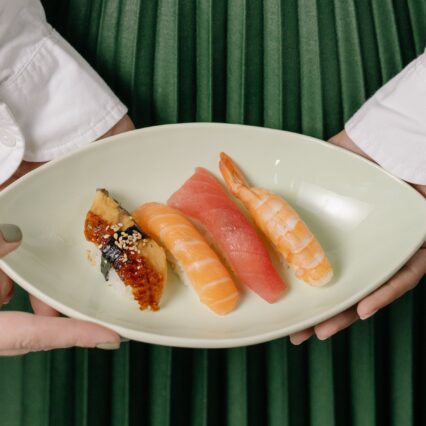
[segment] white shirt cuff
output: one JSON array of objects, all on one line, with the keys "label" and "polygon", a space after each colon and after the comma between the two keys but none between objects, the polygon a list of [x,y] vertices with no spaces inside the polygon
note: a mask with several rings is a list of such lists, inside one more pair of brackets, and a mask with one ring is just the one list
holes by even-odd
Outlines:
[{"label": "white shirt cuff", "polygon": [[345,129],[349,137],[367,154],[385,169],[394,175],[408,182],[419,184],[426,184],[426,53],[424,53],[413,61],[402,71],[374,94],[345,125]]},{"label": "white shirt cuff", "polygon": [[[22,49],[28,57],[17,57],[18,69],[4,81],[0,83],[0,100],[8,106],[25,140],[24,159],[28,161],[47,161],[61,156],[98,138],[114,126],[127,112],[126,108],[94,70],[90,66],[64,39],[45,22],[43,14],[38,10],[34,13],[28,9],[16,19],[25,19],[28,25],[34,22],[34,28],[43,26],[39,41],[29,49]],[[15,54],[19,56],[19,51]]]}]

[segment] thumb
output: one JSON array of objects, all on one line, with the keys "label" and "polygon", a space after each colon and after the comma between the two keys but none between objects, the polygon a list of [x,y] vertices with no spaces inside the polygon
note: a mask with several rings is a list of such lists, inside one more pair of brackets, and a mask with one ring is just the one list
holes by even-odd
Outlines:
[{"label": "thumb", "polygon": [[7,224],[0,224],[0,258],[5,256],[12,251],[16,249],[19,245],[22,239],[22,233],[19,227],[15,225]]},{"label": "thumb", "polygon": [[1,312],[0,317],[0,355],[16,355],[36,351],[44,351],[54,349],[74,347],[74,346],[92,348],[97,347],[101,349],[118,349],[120,345],[120,338],[118,334],[99,325],[90,322],[73,319],[39,316],[21,312]]}]

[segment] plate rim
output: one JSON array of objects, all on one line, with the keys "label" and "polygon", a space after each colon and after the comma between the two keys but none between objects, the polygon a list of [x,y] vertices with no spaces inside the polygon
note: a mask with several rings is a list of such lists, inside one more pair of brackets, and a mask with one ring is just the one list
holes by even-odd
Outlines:
[{"label": "plate rim", "polygon": [[99,149],[99,147],[111,144],[120,139],[126,139],[130,134],[155,132],[168,128],[176,128],[217,127],[229,127],[240,128],[264,131],[276,133],[283,133],[296,136],[305,140],[309,143],[319,143],[327,149],[338,151],[374,168],[380,172],[385,174],[399,184],[414,192],[422,201],[425,201],[422,195],[417,192],[411,185],[399,178],[393,175],[378,164],[344,148],[318,138],[300,133],[272,128],[253,125],[238,124],[217,122],[189,122],[185,123],[162,124],[132,130],[89,143],[76,149],[62,157],[51,160],[26,174],[14,182],[4,189],[0,191],[0,199],[17,185],[21,184],[31,177],[36,175],[41,172],[69,159],[80,155],[84,152]]}]

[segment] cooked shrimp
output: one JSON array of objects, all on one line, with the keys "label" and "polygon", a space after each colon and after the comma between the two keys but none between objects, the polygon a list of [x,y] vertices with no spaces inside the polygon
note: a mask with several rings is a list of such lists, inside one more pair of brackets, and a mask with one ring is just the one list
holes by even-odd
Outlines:
[{"label": "cooked shrimp", "polygon": [[293,268],[298,278],[314,286],[320,286],[329,282],[333,275],[331,264],[320,245],[303,221],[291,206],[280,197],[271,192],[261,188],[251,188],[242,173],[230,157],[221,152],[219,167],[228,188],[244,205],[250,213],[254,221],[289,265]]}]

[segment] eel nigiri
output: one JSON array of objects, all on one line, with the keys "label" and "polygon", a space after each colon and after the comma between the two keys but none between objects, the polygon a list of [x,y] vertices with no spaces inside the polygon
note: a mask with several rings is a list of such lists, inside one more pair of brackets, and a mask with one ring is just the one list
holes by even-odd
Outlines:
[{"label": "eel nigiri", "polygon": [[165,251],[138,226],[130,215],[117,201],[110,197],[108,192],[104,189],[98,189],[89,211],[86,216],[84,230],[86,239],[95,244],[102,254],[101,263],[101,271],[108,282],[111,269],[115,271],[123,285],[123,290],[130,289],[134,300],[137,301],[141,310],[149,308],[154,311],[159,310],[159,305],[167,275],[167,264]]},{"label": "eel nigiri", "polygon": [[219,167],[229,190],[245,205],[255,222],[287,262],[295,271],[297,277],[314,286],[320,286],[329,282],[333,275],[332,267],[320,244],[297,213],[285,200],[273,193],[264,189],[250,187],[242,173],[230,157],[221,152]]},{"label": "eel nigiri", "polygon": [[216,178],[208,170],[198,167],[196,171],[168,201],[169,205],[178,209],[204,227],[207,234],[218,247],[238,280],[258,294],[262,298],[270,303],[275,302],[282,294],[286,288],[286,284],[274,268],[268,252],[263,242],[252,225],[239,209]]},{"label": "eel nigiri", "polygon": [[192,223],[177,210],[159,203],[146,203],[133,212],[134,219],[145,231],[167,249],[174,265],[182,280],[192,285],[201,302],[206,305],[217,314],[225,314],[233,310],[239,299],[239,293],[229,273],[218,257]]}]

